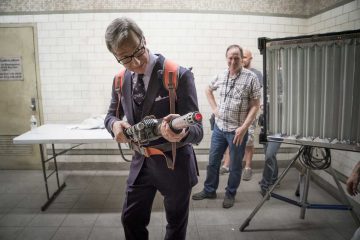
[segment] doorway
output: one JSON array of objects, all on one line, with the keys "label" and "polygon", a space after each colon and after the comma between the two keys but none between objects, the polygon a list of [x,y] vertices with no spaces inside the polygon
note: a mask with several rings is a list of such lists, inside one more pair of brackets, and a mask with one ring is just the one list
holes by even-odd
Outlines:
[{"label": "doorway", "polygon": [[11,140],[17,136],[30,130],[30,120],[33,114],[37,121],[38,126],[42,121],[42,112],[38,60],[37,41],[36,26],[32,24],[0,24],[0,169],[41,169],[40,152],[38,145],[14,145]]}]

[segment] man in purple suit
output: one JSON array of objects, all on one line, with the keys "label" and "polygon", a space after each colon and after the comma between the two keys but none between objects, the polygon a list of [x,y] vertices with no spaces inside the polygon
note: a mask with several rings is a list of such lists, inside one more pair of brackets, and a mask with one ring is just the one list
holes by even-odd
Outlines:
[{"label": "man in purple suit", "polygon": [[[115,56],[116,60],[126,68],[120,100],[113,85],[111,103],[105,121],[105,126],[117,142],[124,143],[130,140],[125,136],[124,130],[142,120],[145,116],[154,115],[157,119],[164,118],[160,129],[162,137],[149,143],[145,147],[159,148],[172,159],[171,142],[176,142],[176,162],[173,170],[168,168],[165,158],[158,155],[145,156],[138,152],[133,155],[127,182],[126,195],[122,213],[122,222],[126,239],[148,239],[147,225],[149,225],[152,205],[157,190],[163,195],[167,222],[165,239],[185,239],[188,220],[190,195],[192,187],[197,183],[197,169],[196,158],[192,145],[201,142],[203,135],[202,125],[195,125],[184,129],[179,133],[173,133],[168,124],[172,117],[169,110],[169,93],[162,82],[165,57],[159,54],[153,54],[146,46],[146,40],[141,29],[134,21],[128,18],[117,18],[109,25],[106,31],[105,38],[108,49]],[[197,98],[193,75],[190,70],[180,67],[176,95],[175,109],[177,114],[181,115],[198,110]],[[117,111],[120,117],[115,116]],[[122,119],[126,116],[126,121]]]}]

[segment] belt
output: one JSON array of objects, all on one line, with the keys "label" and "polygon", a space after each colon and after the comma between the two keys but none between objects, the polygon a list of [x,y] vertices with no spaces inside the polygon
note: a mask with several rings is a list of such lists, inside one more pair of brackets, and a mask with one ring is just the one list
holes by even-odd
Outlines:
[{"label": "belt", "polygon": [[[159,155],[163,156],[166,160],[168,168],[174,170],[174,162],[173,160],[164,153],[172,150],[172,144],[170,143],[161,144],[152,146],[144,147],[145,146],[140,146],[134,142],[131,142],[130,147],[135,151],[146,157],[150,157],[153,155]],[[176,145],[176,149],[177,149],[189,144],[183,143],[177,143]]]}]

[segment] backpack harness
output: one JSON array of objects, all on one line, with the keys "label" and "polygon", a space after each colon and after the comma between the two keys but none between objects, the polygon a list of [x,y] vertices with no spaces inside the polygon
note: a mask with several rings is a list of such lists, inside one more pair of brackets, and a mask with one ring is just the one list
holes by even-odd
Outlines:
[{"label": "backpack harness", "polygon": [[[170,113],[175,115],[176,88],[177,90],[179,75],[179,65],[174,62],[170,60],[165,59],[164,63],[163,74],[163,86],[167,89],[169,93],[170,107]],[[154,146],[155,147],[144,147],[132,141],[130,143],[130,148],[147,157],[154,155],[162,155],[166,159],[167,167],[173,170],[175,166],[176,152],[177,147],[175,142],[171,142],[171,150],[167,145],[166,147],[167,143]],[[115,77],[114,84],[114,89],[118,96],[118,103],[116,111],[116,117],[119,118],[119,110],[122,90],[125,74],[126,69],[122,69]],[[163,152],[172,150],[172,159],[165,155]],[[178,147],[184,146],[185,145],[180,143]]]}]

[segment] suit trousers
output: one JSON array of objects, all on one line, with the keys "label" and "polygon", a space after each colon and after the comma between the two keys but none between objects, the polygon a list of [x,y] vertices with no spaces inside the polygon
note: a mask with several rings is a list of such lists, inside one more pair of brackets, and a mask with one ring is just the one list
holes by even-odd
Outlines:
[{"label": "suit trousers", "polygon": [[164,198],[164,206],[166,214],[167,223],[166,230],[165,239],[169,240],[174,239],[186,239],[186,231],[188,222],[189,208],[189,201],[192,187],[187,184],[180,184],[172,185],[171,183],[179,180],[177,175],[173,171],[177,170],[163,169],[163,172],[157,174],[155,169],[159,168],[159,164],[162,164],[162,168],[167,168],[164,159],[145,158],[144,163],[138,176],[133,184],[127,186],[126,196],[122,213],[122,222],[124,229],[126,239],[131,240],[145,240],[149,238],[147,227],[150,221],[152,205],[157,191],[159,191]]}]

